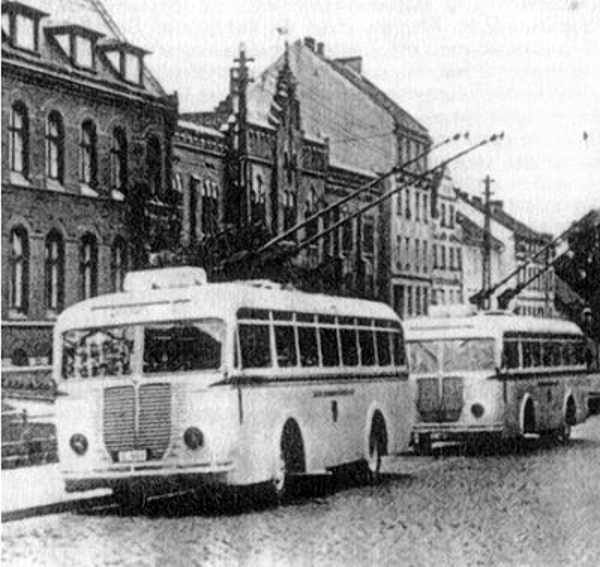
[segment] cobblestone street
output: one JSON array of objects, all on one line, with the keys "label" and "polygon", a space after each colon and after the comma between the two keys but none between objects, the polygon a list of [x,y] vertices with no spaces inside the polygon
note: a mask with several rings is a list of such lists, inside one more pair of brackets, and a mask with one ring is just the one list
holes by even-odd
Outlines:
[{"label": "cobblestone street", "polygon": [[523,453],[500,450],[476,456],[461,456],[455,448],[446,448],[431,464],[412,475],[390,474],[379,487],[343,486],[305,489],[295,502],[279,509],[265,508],[252,504],[240,493],[236,510],[232,507],[224,514],[202,505],[188,495],[152,501],[143,514],[127,516],[114,507],[92,511],[82,511],[4,524],[2,559],[5,565],[314,565],[417,565],[596,566],[600,560],[600,415],[577,428],[569,448],[540,444]]}]

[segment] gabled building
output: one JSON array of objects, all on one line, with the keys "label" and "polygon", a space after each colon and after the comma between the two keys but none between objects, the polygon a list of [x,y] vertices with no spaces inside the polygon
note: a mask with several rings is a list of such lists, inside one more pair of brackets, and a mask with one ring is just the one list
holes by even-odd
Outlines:
[{"label": "gabled building", "polygon": [[[141,266],[152,251],[171,244],[179,229],[173,217],[180,205],[171,185],[171,148],[177,120],[177,98],[168,95],[144,65],[149,52],[128,42],[98,0],[26,0],[26,2],[2,1],[2,360],[4,366],[48,365],[51,355],[51,331],[57,314],[71,304],[91,296],[120,289],[127,268]],[[172,223],[172,235],[165,226]]]},{"label": "gabled building", "polygon": [[[257,222],[266,227],[273,236],[280,234],[388,172],[402,160],[417,157],[430,143],[426,130],[363,76],[361,57],[336,59],[327,57],[323,43],[307,38],[286,46],[281,57],[250,82],[246,54],[240,53],[239,65],[231,70],[230,93],[212,113],[201,112],[182,114],[184,120],[227,134],[229,142],[222,222],[239,226]],[[419,198],[428,190],[414,188],[408,200],[419,212],[410,225],[396,209],[396,199],[388,199],[359,215],[323,237],[317,236],[344,218],[352,216],[384,193],[396,187],[397,179],[390,176],[357,197],[290,235],[285,243],[289,250],[298,244],[304,245],[293,261],[300,271],[311,274],[311,288],[376,298],[391,302],[398,274],[394,244],[400,231],[409,231],[414,242],[423,229],[428,234],[420,237],[424,242],[431,237],[426,226],[431,215],[429,198]],[[427,245],[422,245],[418,261],[401,275],[428,291],[430,280],[427,259]],[[410,166],[411,174],[425,170],[425,159]],[[418,304],[424,306],[427,301],[424,291]],[[397,308],[405,308],[399,299]]]}]

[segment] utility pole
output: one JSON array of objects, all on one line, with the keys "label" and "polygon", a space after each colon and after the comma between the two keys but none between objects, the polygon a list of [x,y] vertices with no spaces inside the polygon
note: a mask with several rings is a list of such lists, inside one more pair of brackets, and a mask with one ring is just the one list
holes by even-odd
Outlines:
[{"label": "utility pole", "polygon": [[238,181],[239,187],[243,195],[242,200],[244,211],[243,209],[241,220],[243,225],[247,221],[251,214],[249,203],[248,190],[248,181],[249,175],[247,162],[247,88],[250,81],[248,63],[254,62],[254,58],[246,58],[245,46],[241,43],[240,48],[239,57],[233,60],[238,64],[237,72],[238,76],[238,100],[237,123],[239,174]]},{"label": "utility pole", "polygon": [[[483,242],[482,265],[482,290],[489,290],[491,287],[491,213],[490,209],[491,189],[491,185],[494,181],[488,174],[483,181],[485,187],[484,198],[484,221]],[[485,309],[490,309],[490,298],[485,298],[481,307]]]}]

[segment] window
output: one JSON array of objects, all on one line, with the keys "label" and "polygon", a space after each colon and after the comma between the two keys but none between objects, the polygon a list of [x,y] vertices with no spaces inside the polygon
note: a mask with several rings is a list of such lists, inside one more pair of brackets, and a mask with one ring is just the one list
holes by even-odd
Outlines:
[{"label": "window", "polygon": [[321,327],[320,331],[321,351],[323,363],[323,366],[328,367],[338,366],[340,362],[339,355],[337,329],[330,327]]},{"label": "window", "polygon": [[386,331],[381,331],[377,330],[376,333],[376,341],[378,362],[379,366],[387,366],[391,364],[390,332]]},{"label": "window", "polygon": [[75,35],[74,54],[74,61],[76,65],[90,69],[94,69],[94,50],[92,40],[86,37]]},{"label": "window", "polygon": [[405,215],[407,219],[411,219],[411,192],[407,187],[406,192],[406,203],[405,201],[406,208]]},{"label": "window", "polygon": [[462,271],[462,252],[460,248],[457,248],[456,251],[456,269],[460,271],[461,269]]},{"label": "window", "polygon": [[290,325],[275,325],[274,328],[278,366],[281,368],[294,367],[298,365],[298,359],[294,327]]},{"label": "window", "polygon": [[420,221],[421,206],[421,195],[417,190],[415,193],[415,219],[416,221]]},{"label": "window", "polygon": [[454,248],[450,246],[449,249],[449,268],[450,270],[454,270],[454,260],[455,252]]},{"label": "window", "polygon": [[112,288],[114,292],[123,291],[123,285],[127,269],[127,249],[125,241],[121,238],[117,237],[114,242],[111,251],[111,272]]},{"label": "window", "polygon": [[372,217],[367,217],[364,219],[363,234],[363,254],[370,256],[375,256],[375,246],[374,227],[374,223]]},{"label": "window", "polygon": [[64,286],[64,243],[61,235],[58,231],[53,230],[46,239],[46,258],[45,269],[46,291],[46,306],[49,311],[58,312],[63,308]]},{"label": "window", "polygon": [[319,353],[317,339],[317,329],[313,326],[300,326],[298,329],[298,333],[300,352],[300,361],[302,366],[307,367],[319,366]]},{"label": "window", "polygon": [[[283,198],[284,230],[288,230],[293,227],[296,223],[297,214],[297,210],[296,193],[292,190],[288,190],[284,192]],[[296,239],[296,233],[291,235],[291,238]]]},{"label": "window", "polygon": [[271,366],[271,357],[269,333],[269,326],[261,324],[239,324],[239,336],[241,355],[242,368],[263,368]]},{"label": "window", "polygon": [[426,274],[428,271],[428,243],[427,241],[423,241],[423,270]]},{"label": "window", "polygon": [[[341,228],[342,234],[342,249],[343,253],[347,255],[351,253],[353,248],[353,220],[348,220],[343,223]],[[349,214],[347,210],[344,210],[343,214],[343,218],[348,218]]]},{"label": "window", "polygon": [[375,354],[374,335],[372,329],[359,329],[358,333],[361,355],[361,365],[366,366],[371,366],[375,365]]},{"label": "window", "polygon": [[28,309],[29,265],[29,244],[26,230],[20,226],[11,231],[11,255],[10,260],[11,268],[10,291],[10,306],[11,310],[21,313],[26,313]]},{"label": "window", "polygon": [[189,218],[189,222],[190,242],[194,243],[197,238],[197,226],[198,204],[199,182],[195,177],[191,177],[190,182]]},{"label": "window", "polygon": [[411,269],[411,258],[410,241],[410,237],[405,237],[405,257],[406,261],[405,268],[408,271],[412,270]]},{"label": "window", "polygon": [[250,213],[253,221],[259,220],[266,224],[266,190],[262,175],[257,175],[250,187],[250,203],[251,209]]},{"label": "window", "polygon": [[52,111],[48,117],[46,139],[46,176],[50,179],[62,183],[64,179],[64,129],[61,115],[57,111]]},{"label": "window", "polygon": [[433,244],[432,248],[433,258],[433,267],[434,269],[438,268],[438,248],[437,244]]},{"label": "window", "polygon": [[11,171],[22,174],[24,177],[28,177],[29,155],[29,122],[27,109],[23,103],[17,102],[12,106],[11,111],[9,127],[9,139],[10,167]]},{"label": "window", "polygon": [[146,146],[146,180],[149,186],[151,195],[162,196],[162,152],[160,143],[157,137],[151,134],[147,139]]},{"label": "window", "polygon": [[144,331],[143,373],[147,374],[190,371],[217,370],[221,365],[222,346],[225,338],[225,326],[223,321],[216,319],[207,319],[202,321],[146,325]]},{"label": "window", "polygon": [[96,240],[94,236],[90,234],[86,234],[83,238],[80,250],[80,265],[81,287],[81,296],[83,300],[97,295],[97,249]]},{"label": "window", "polygon": [[122,128],[116,127],[113,132],[111,152],[111,182],[112,188],[124,193],[126,192],[128,177],[128,150],[126,133]]},{"label": "window", "polygon": [[87,120],[82,123],[81,131],[80,154],[80,179],[82,183],[91,186],[95,185],[97,173],[97,137],[95,124],[91,120]]},{"label": "window", "polygon": [[[305,210],[305,220],[316,214],[318,207],[318,200],[316,190],[311,186],[306,203]],[[314,219],[305,226],[305,238],[309,239],[313,237],[318,233],[319,227],[319,219]]]},{"label": "window", "polygon": [[421,243],[419,238],[415,239],[415,270],[417,273],[420,272],[421,266],[420,249],[420,245]]},{"label": "window", "polygon": [[448,225],[450,228],[454,228],[455,222],[455,210],[453,205],[449,205],[449,221]]},{"label": "window", "polygon": [[17,14],[15,18],[15,26],[14,41],[16,46],[28,50],[33,51],[37,50],[37,44],[38,40],[37,36],[38,30],[38,21],[21,14]]},{"label": "window", "polygon": [[510,369],[518,368],[520,366],[519,353],[519,342],[516,340],[506,340],[504,344],[502,359],[502,367]]},{"label": "window", "polygon": [[343,365],[348,366],[358,366],[358,354],[357,333],[355,328],[340,328],[340,336],[342,351],[342,357]]},{"label": "window", "polygon": [[429,219],[429,210],[428,212],[429,204],[429,198],[427,194],[423,194],[423,220],[426,224],[427,223]]},{"label": "window", "polygon": [[445,245],[441,245],[441,261],[440,268],[445,269],[446,267],[446,249]]},{"label": "window", "polygon": [[446,207],[445,203],[443,203],[441,204],[441,208],[440,223],[441,227],[445,227],[446,225]]},{"label": "window", "polygon": [[413,313],[413,291],[412,286],[407,286],[407,315],[412,317]]},{"label": "window", "polygon": [[539,340],[524,340],[522,343],[522,353],[523,361],[523,368],[536,367],[540,366],[541,362],[541,345]]},{"label": "window", "polygon": [[202,183],[201,191],[202,203],[202,212],[201,216],[202,224],[202,230],[205,235],[215,235],[218,231],[219,209],[219,187],[216,182],[210,179],[205,179]]},{"label": "window", "polygon": [[138,84],[142,83],[142,60],[140,56],[136,54],[128,53],[125,56],[125,79],[130,82]]},{"label": "window", "polygon": [[399,328],[392,333],[392,338],[394,361],[395,366],[404,366],[406,363],[406,355],[404,341],[402,333]]},{"label": "window", "polygon": [[467,339],[463,340],[446,340],[442,342],[443,350],[443,372],[449,372],[489,370],[494,369],[494,341],[487,339]]}]

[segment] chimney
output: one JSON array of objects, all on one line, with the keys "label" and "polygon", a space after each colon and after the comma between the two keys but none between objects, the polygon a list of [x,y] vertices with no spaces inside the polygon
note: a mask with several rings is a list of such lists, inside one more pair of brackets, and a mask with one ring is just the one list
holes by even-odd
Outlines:
[{"label": "chimney", "polygon": [[503,210],[503,201],[501,200],[490,200],[490,205],[492,212],[495,212]]},{"label": "chimney", "polygon": [[315,52],[315,39],[311,37],[305,37],[304,39],[304,43],[311,51]]},{"label": "chimney", "polygon": [[351,69],[360,75],[362,72],[362,56],[353,56],[355,57],[340,58],[336,58],[335,61]]},{"label": "chimney", "polygon": [[318,42],[317,45],[317,49],[316,53],[321,56],[324,56],[324,47],[325,47],[323,42]]}]

